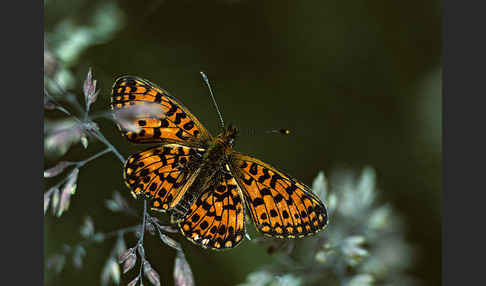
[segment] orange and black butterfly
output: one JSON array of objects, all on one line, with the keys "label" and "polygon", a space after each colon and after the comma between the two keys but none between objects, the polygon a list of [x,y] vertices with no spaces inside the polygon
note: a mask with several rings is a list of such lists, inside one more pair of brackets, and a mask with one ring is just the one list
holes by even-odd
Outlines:
[{"label": "orange and black butterfly", "polygon": [[146,80],[132,76],[124,76],[117,79],[113,86],[111,106],[115,113],[142,104],[152,104],[160,109],[159,114],[139,115],[130,123],[137,128],[128,129],[119,124],[120,131],[133,143],[160,143],[159,146],[152,147],[129,157],[124,166],[124,178],[135,198],[143,196],[149,199],[152,210],[167,211],[171,214],[171,220],[178,224],[183,235],[193,242],[205,248],[218,249],[233,248],[241,242],[246,233],[245,226],[245,205],[259,231],[268,236],[282,238],[300,237],[316,233],[325,227],[328,220],[326,207],[312,192],[308,187],[286,174],[255,158],[233,151],[233,144],[238,132],[233,126],[223,127],[223,132],[214,138],[190,111],[166,91]]}]

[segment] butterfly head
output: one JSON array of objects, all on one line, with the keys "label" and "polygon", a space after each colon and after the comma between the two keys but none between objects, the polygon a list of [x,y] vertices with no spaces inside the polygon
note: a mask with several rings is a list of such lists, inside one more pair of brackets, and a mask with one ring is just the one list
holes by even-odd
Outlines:
[{"label": "butterfly head", "polygon": [[238,129],[234,126],[230,124],[227,128],[224,129],[223,133],[222,133],[218,136],[225,144],[226,145],[230,147],[233,147],[235,140],[238,134]]}]

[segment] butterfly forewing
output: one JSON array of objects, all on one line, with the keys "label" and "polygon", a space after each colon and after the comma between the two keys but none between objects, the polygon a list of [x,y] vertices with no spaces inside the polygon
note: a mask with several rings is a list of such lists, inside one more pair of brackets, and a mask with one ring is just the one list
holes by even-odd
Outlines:
[{"label": "butterfly forewing", "polygon": [[133,194],[136,198],[142,194],[151,199],[152,209],[163,211],[169,209],[176,204],[190,185],[191,180],[191,176],[195,176],[200,165],[205,150],[201,148],[196,148],[175,144],[165,144],[167,145],[153,147],[129,157],[125,165],[124,172],[125,180]]},{"label": "butterfly forewing", "polygon": [[230,173],[222,173],[217,173],[203,193],[191,206],[188,215],[179,223],[182,233],[193,242],[204,247],[215,249],[222,249],[234,247],[240,243],[245,235],[244,214],[244,209],[241,196],[241,192],[235,179]]},{"label": "butterfly forewing", "polygon": [[231,155],[232,170],[244,194],[247,206],[258,229],[266,235],[285,238],[288,237],[298,237],[312,234],[324,228],[327,223],[327,211],[323,203],[311,192],[310,188],[261,161],[257,159],[236,152]]},{"label": "butterfly forewing", "polygon": [[[114,111],[115,118],[121,131],[131,142],[140,143],[183,143],[200,146],[200,143],[210,140],[211,136],[193,114],[166,91],[160,88],[148,81],[134,76],[124,76],[117,79],[114,84],[112,89],[111,106]],[[133,118],[126,114],[140,106],[146,107],[149,112],[145,114],[136,114]],[[129,129],[125,126],[133,126]]]}]

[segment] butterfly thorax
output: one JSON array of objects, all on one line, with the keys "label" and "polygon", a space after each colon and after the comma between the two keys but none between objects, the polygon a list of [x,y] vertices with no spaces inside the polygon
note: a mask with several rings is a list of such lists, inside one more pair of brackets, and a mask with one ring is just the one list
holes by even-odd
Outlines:
[{"label": "butterfly thorax", "polygon": [[204,160],[213,161],[219,161],[214,159],[216,159],[222,156],[228,156],[232,152],[233,144],[238,132],[239,131],[235,128],[231,126],[227,128],[210,142],[209,147],[204,157]]},{"label": "butterfly thorax", "polygon": [[193,203],[195,199],[201,195],[208,185],[216,183],[224,179],[214,175],[217,174],[222,174],[230,171],[227,166],[228,157],[231,153],[233,144],[238,132],[236,128],[229,126],[220,134],[209,142],[207,149],[202,158],[200,166],[193,176],[194,176],[193,181],[181,199],[174,205],[172,221],[177,221],[184,217],[189,210],[189,206]]}]

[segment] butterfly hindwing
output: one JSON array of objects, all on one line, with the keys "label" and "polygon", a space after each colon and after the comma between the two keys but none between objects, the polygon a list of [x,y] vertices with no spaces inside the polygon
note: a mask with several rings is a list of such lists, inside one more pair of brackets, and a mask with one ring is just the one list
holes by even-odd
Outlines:
[{"label": "butterfly hindwing", "polygon": [[[128,125],[135,127],[129,129],[119,124],[120,131],[132,142],[137,143],[184,143],[199,146],[198,143],[209,140],[211,136],[193,114],[185,107],[167,92],[149,81],[133,76],[124,76],[117,79],[114,84],[112,89],[111,106],[115,113],[115,118],[119,123],[124,120],[128,121]],[[146,105],[151,112],[147,114],[136,114],[135,118],[121,119],[120,110],[126,111],[138,105],[139,106]]]},{"label": "butterfly hindwing", "polygon": [[261,161],[255,158],[234,152],[231,156],[232,170],[243,192],[247,206],[258,229],[266,235],[280,238],[299,237],[312,234],[322,229],[326,226],[328,218],[326,209],[324,205],[312,192],[310,188]]},{"label": "butterfly hindwing", "polygon": [[165,144],[167,145],[153,147],[129,157],[125,165],[124,172],[125,181],[131,190],[133,195],[137,197],[144,195],[152,200],[152,209],[157,210],[164,211],[173,207],[180,199],[189,186],[191,176],[195,175],[197,170],[201,163],[205,150],[201,148],[194,148],[176,144]]},{"label": "butterfly hindwing", "polygon": [[196,244],[216,250],[232,248],[239,244],[243,239],[245,232],[244,207],[241,195],[241,191],[234,177],[228,172],[219,172],[211,180],[209,185],[198,199],[191,205],[189,213],[183,218],[179,224],[182,233],[190,240]]}]

